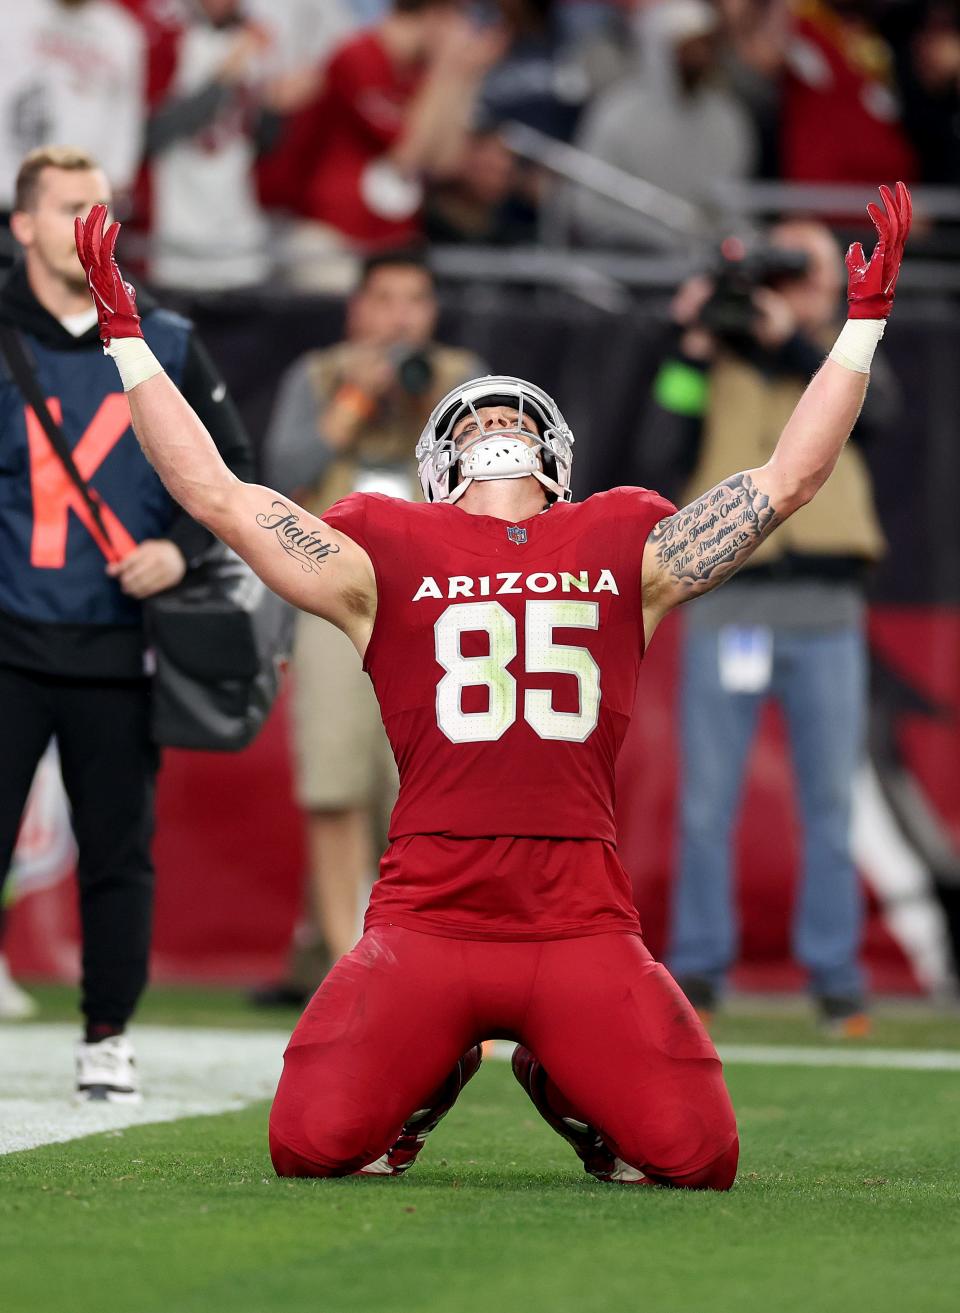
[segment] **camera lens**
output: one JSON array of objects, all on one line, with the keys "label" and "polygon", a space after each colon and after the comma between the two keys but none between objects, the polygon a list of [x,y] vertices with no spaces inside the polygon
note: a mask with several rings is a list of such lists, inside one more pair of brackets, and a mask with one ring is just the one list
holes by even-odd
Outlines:
[{"label": "camera lens", "polygon": [[401,349],[403,350],[393,353],[394,368],[397,372],[397,379],[404,392],[414,397],[422,397],[433,381],[433,367],[426,351]]},{"label": "camera lens", "polygon": [[427,392],[433,381],[433,370],[428,355],[423,351],[413,351],[406,354],[396,362],[396,371],[399,382],[404,391],[413,396],[419,396]]}]

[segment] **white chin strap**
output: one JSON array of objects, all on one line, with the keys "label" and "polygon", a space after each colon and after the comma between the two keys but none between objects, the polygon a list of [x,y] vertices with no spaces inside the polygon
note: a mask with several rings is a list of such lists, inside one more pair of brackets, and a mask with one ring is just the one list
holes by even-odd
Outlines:
[{"label": "white chin strap", "polygon": [[539,449],[530,446],[519,438],[503,435],[498,435],[477,442],[459,458],[460,481],[446,499],[450,503],[457,501],[465,492],[472,481],[515,479],[532,476],[556,494],[560,496],[560,490],[554,481],[543,473]]},{"label": "white chin strap", "polygon": [[518,438],[500,435],[477,442],[459,459],[460,478],[484,480],[524,477],[542,470],[539,451]]}]

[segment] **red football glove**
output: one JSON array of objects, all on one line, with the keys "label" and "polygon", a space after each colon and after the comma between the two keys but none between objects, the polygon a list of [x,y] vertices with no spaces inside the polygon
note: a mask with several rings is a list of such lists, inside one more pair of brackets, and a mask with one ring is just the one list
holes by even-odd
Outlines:
[{"label": "red football glove", "polygon": [[99,204],[92,208],[86,220],[75,219],[75,237],[78,254],[86,275],[88,287],[97,309],[101,340],[106,347],[115,338],[143,337],[137,312],[134,288],[123,279],[114,257],[114,249],[121,226],[115,221],[104,235],[103,228],[107,212],[107,206]]},{"label": "red football glove", "polygon": [[873,204],[868,205],[867,210],[878,234],[878,240],[868,264],[860,241],[851,245],[846,256],[848,275],[848,317],[854,319],[886,319],[891,312],[905,244],[911,226],[912,206],[910,194],[904,183],[897,182],[895,196],[885,185],[879,188],[884,210]]}]

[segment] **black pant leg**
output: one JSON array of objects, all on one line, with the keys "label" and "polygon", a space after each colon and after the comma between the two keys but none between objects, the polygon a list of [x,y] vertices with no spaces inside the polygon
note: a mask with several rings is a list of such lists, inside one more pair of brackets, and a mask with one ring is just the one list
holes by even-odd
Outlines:
[{"label": "black pant leg", "polygon": [[159,754],[149,734],[150,693],[147,680],[102,682],[84,681],[63,682],[58,687],[56,725],[64,782],[70,800],[78,849],[78,885],[83,944],[83,986],[81,1007],[88,1024],[122,1027],[129,1019],[146,984],[151,932],[154,874],[151,854],[155,783]]},{"label": "black pant leg", "polygon": [[0,666],[0,892],[8,874],[24,808],[37,765],[53,733],[54,719],[49,682],[26,671]]}]

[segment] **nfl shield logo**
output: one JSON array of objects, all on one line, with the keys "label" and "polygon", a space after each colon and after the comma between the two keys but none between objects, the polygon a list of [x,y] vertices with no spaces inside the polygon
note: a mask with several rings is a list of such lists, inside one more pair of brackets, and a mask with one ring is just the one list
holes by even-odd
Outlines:
[{"label": "nfl shield logo", "polygon": [[507,536],[510,541],[517,545],[521,545],[527,543],[527,531],[525,527],[517,526],[508,526],[506,530]]}]

